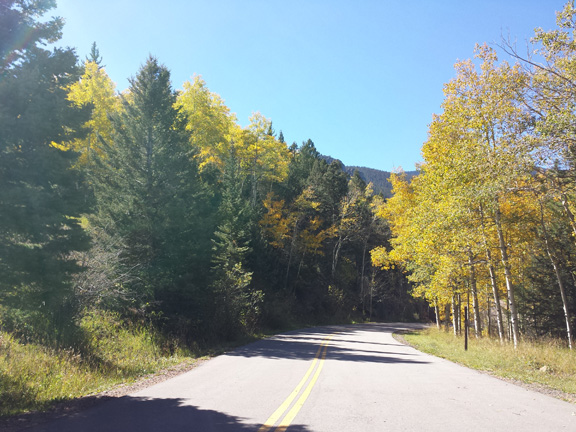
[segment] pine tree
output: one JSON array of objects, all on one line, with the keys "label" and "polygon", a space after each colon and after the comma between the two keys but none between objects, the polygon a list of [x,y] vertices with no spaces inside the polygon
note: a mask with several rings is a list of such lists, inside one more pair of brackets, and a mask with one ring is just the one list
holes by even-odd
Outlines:
[{"label": "pine tree", "polygon": [[222,176],[222,199],[218,213],[219,225],[214,235],[213,244],[213,261],[212,272],[217,314],[215,325],[224,336],[233,337],[239,331],[252,331],[258,319],[263,295],[261,291],[250,288],[252,273],[246,270],[247,255],[251,250],[249,245],[250,235],[253,230],[254,211],[249,202],[244,196],[242,188],[241,168],[234,151],[234,146],[231,146],[232,151],[227,159]]},{"label": "pine tree", "polygon": [[190,145],[183,120],[174,106],[176,95],[171,87],[169,71],[151,56],[135,78],[131,79],[129,94],[124,100],[124,111],[113,118],[114,130],[112,143],[104,143],[106,156],[100,159],[94,182],[99,211],[95,222],[114,236],[122,239],[125,250],[121,258],[125,270],[135,272],[138,281],[132,288],[134,295],[142,300],[162,300],[175,303],[174,299],[165,296],[178,296],[177,283],[186,284],[185,280],[197,276],[194,265],[198,265],[201,247],[205,245],[202,190],[194,157],[195,151]]},{"label": "pine tree", "polygon": [[3,0],[0,5],[0,75],[1,75],[25,58],[29,49],[35,49],[42,45],[60,40],[63,23],[62,19],[58,18],[42,21],[36,19],[55,6],[55,0]]},{"label": "pine tree", "polygon": [[71,276],[80,269],[70,257],[73,250],[85,250],[89,245],[79,222],[80,215],[87,210],[81,175],[70,169],[77,159],[77,153],[65,150],[61,143],[73,138],[70,131],[79,130],[88,113],[72,107],[67,98],[66,87],[80,76],[74,51],[57,49],[52,52],[39,48],[37,44],[58,39],[61,25],[54,20],[41,24],[33,21],[33,17],[51,7],[53,2],[45,1],[29,2],[11,1],[3,3],[0,9],[0,31],[30,31],[32,41],[23,45],[6,45],[12,39],[0,37],[1,63],[0,71],[8,72],[0,80],[0,227],[0,303],[26,312],[28,325],[44,326],[44,331],[56,340],[62,337],[62,333],[71,322],[70,317],[73,296]]},{"label": "pine tree", "polygon": [[96,42],[93,42],[90,53],[86,58],[87,63],[88,62],[95,63],[98,67],[98,69],[101,69],[105,67],[105,65],[102,65],[102,58],[100,54],[100,52],[97,46]]}]

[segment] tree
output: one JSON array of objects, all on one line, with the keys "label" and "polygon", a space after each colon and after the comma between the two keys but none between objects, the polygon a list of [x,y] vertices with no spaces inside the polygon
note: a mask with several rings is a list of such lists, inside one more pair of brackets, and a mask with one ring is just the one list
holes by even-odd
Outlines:
[{"label": "tree", "polygon": [[186,116],[186,129],[190,132],[189,136],[191,145],[199,150],[200,169],[213,164],[220,169],[224,168],[232,143],[230,136],[235,125],[236,118],[218,95],[209,91],[204,80],[199,76],[195,76],[192,82],[185,82],[183,91],[178,94],[176,105]]},{"label": "tree", "polygon": [[[455,64],[456,77],[445,86],[445,100],[442,105],[443,113],[434,117],[429,132],[429,137],[422,150],[424,161],[420,168],[421,173],[409,186],[392,176],[396,196],[385,205],[385,214],[392,219],[393,249],[389,254],[383,253],[384,263],[388,261],[405,263],[412,272],[410,279],[419,285],[417,291],[431,302],[452,303],[455,332],[459,324],[459,297],[469,291],[473,302],[476,334],[480,334],[479,306],[477,265],[484,260],[480,258],[485,251],[487,265],[490,271],[496,307],[500,305],[492,249],[498,250],[506,284],[513,340],[516,347],[519,339],[519,327],[515,296],[514,253],[521,243],[521,231],[515,227],[523,221],[520,217],[523,207],[516,205],[515,196],[521,194],[531,170],[530,146],[524,144],[529,118],[524,105],[527,78],[518,65],[512,67],[505,63],[498,65],[495,52],[485,46],[477,46],[476,53],[481,62],[479,71],[471,60]],[[499,328],[502,336],[500,317]]]},{"label": "tree", "polygon": [[90,53],[86,58],[86,62],[96,63],[100,69],[106,67],[102,65],[102,58],[100,54],[100,52],[97,46],[96,42],[93,42]]},{"label": "tree", "polygon": [[[36,45],[59,38],[60,24],[57,20],[42,23],[35,22],[35,18],[53,6],[53,2],[43,1],[32,2],[10,1],[2,3],[0,10],[1,31],[9,31],[9,36],[0,38],[2,60],[0,86],[0,227],[0,268],[3,276],[0,282],[1,303],[27,312],[28,317],[40,315],[41,325],[53,328],[35,329],[59,342],[67,326],[71,325],[70,315],[73,303],[71,278],[79,269],[71,255],[73,251],[87,249],[88,242],[79,222],[80,215],[88,209],[81,174],[70,169],[77,159],[77,154],[64,148],[61,143],[74,138],[74,131],[78,131],[87,113],[72,106],[67,99],[66,89],[79,75],[76,56],[72,50],[55,49],[52,53]],[[32,37],[28,43],[14,46],[16,35],[29,30]]]},{"label": "tree", "polygon": [[133,293],[141,301],[162,300],[178,309],[178,295],[189,284],[197,266],[208,261],[200,252],[207,249],[207,237],[212,230],[205,225],[203,214],[206,210],[196,162],[194,149],[190,146],[183,120],[175,106],[176,94],[171,88],[169,71],[151,56],[131,83],[129,97],[123,98],[123,111],[113,117],[114,130],[112,143],[104,143],[105,157],[98,160],[98,168],[95,172],[94,187],[99,210],[94,222],[112,236],[122,239],[125,251],[121,258],[124,268],[133,270],[138,277],[132,287]]},{"label": "tree", "polygon": [[[521,142],[529,119],[523,104],[524,93],[527,78],[518,65],[511,67],[506,63],[496,66],[497,58],[495,52],[485,46],[477,46],[476,53],[482,62],[479,73],[471,62],[461,62],[456,64],[457,76],[446,87],[446,100],[443,105],[444,112],[431,127],[431,138],[423,150],[431,173],[446,171],[446,165],[433,166],[443,160],[450,165],[450,178],[461,178],[453,184],[459,189],[452,188],[470,210],[489,214],[494,225],[505,278],[511,315],[512,332],[515,347],[519,339],[519,331],[510,254],[510,240],[506,240],[506,225],[513,221],[504,218],[503,209],[504,202],[509,194],[522,179],[527,177],[530,171],[530,149]],[[439,148],[442,144],[440,136],[436,137],[435,132],[443,130],[457,134],[458,138],[448,141],[454,146],[448,155],[439,156]],[[454,160],[446,161],[450,156]]]},{"label": "tree", "polygon": [[54,18],[50,20],[41,21],[38,19],[55,6],[55,0],[3,0],[0,4],[0,76],[4,75],[8,70],[22,61],[26,56],[28,51],[56,41],[60,39],[63,22],[61,18]]},{"label": "tree", "polygon": [[87,133],[85,137],[73,141],[69,144],[70,148],[81,154],[77,165],[87,170],[93,169],[93,159],[103,156],[103,151],[100,144],[102,140],[111,143],[113,127],[110,117],[121,109],[120,100],[115,93],[115,86],[99,63],[95,61],[86,61],[84,68],[84,72],[79,81],[73,83],[69,88],[68,98],[78,107],[88,106],[92,108],[91,117],[83,126]]},{"label": "tree", "polygon": [[214,235],[212,267],[213,279],[212,285],[215,293],[217,315],[214,323],[226,337],[235,337],[239,331],[249,333],[253,331],[258,321],[263,295],[262,291],[250,287],[252,273],[246,270],[247,255],[251,250],[250,245],[250,235],[253,231],[254,212],[243,192],[242,187],[241,170],[233,148],[226,161],[221,182],[222,199],[218,213],[219,224]]},{"label": "tree", "polygon": [[251,205],[255,206],[259,198],[265,196],[271,183],[280,182],[285,179],[288,173],[289,155],[285,144],[278,141],[272,134],[272,122],[260,114],[255,112],[250,118],[250,124],[246,129],[234,128],[231,140],[235,144],[240,165],[251,187]]}]

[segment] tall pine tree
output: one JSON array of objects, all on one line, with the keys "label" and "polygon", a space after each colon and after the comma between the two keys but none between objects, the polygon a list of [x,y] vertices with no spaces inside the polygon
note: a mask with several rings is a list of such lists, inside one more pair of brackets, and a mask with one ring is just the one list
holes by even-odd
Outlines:
[{"label": "tall pine tree", "polygon": [[[0,303],[5,306],[4,325],[19,327],[13,318],[19,316],[26,320],[26,327],[36,323],[36,330],[59,338],[70,322],[72,295],[71,276],[79,269],[69,255],[73,251],[87,248],[87,241],[77,219],[87,209],[80,174],[70,169],[78,155],[57,144],[72,138],[70,131],[79,130],[86,117],[68,101],[66,89],[79,75],[76,56],[72,50],[57,49],[51,52],[37,46],[58,39],[62,23],[56,20],[39,23],[34,19],[54,5],[49,1],[10,1],[2,3],[0,10],[0,32],[8,32],[8,37],[0,36],[0,212]],[[27,32],[30,36],[26,44],[20,44],[17,36]]]},{"label": "tall pine tree", "polygon": [[134,298],[143,302],[158,301],[168,308],[173,308],[180,303],[178,299],[192,279],[198,281],[203,254],[199,252],[209,249],[203,241],[205,229],[202,223],[204,208],[194,149],[190,145],[183,120],[174,106],[176,95],[171,87],[169,70],[151,56],[131,83],[128,96],[124,100],[124,110],[113,119],[114,127],[113,142],[103,144],[106,154],[101,160],[94,183],[98,207],[96,223],[113,236],[122,240],[124,250],[121,255],[123,270],[132,273],[134,281],[131,288]]}]

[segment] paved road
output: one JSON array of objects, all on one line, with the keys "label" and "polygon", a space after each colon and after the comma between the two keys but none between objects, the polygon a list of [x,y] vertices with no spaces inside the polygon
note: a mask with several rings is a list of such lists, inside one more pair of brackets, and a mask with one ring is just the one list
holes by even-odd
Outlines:
[{"label": "paved road", "polygon": [[243,347],[209,361],[187,373],[126,397],[106,402],[70,417],[30,430],[51,432],[158,431],[218,432],[223,431],[333,432],[440,431],[523,431],[576,431],[576,405],[551,398],[419,352],[394,340],[391,333],[407,326],[399,324],[371,324],[312,328],[281,335]]}]

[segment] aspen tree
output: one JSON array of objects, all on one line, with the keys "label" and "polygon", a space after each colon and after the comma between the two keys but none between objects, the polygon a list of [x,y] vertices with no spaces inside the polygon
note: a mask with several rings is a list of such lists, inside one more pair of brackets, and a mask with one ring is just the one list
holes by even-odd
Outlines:
[{"label": "aspen tree", "polygon": [[69,87],[68,99],[79,107],[88,106],[92,108],[91,117],[83,126],[87,133],[86,137],[69,142],[69,147],[79,153],[78,167],[91,169],[94,165],[92,159],[103,156],[103,150],[101,144],[102,140],[110,142],[112,138],[113,126],[109,116],[118,113],[121,108],[120,98],[116,96],[114,84],[100,65],[93,61],[87,61],[84,66],[84,72],[80,79]]}]

